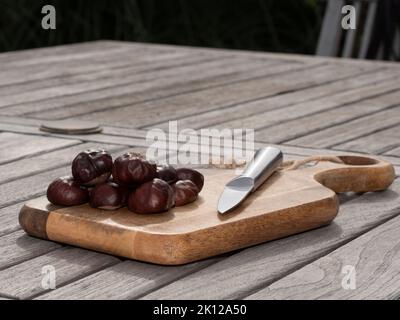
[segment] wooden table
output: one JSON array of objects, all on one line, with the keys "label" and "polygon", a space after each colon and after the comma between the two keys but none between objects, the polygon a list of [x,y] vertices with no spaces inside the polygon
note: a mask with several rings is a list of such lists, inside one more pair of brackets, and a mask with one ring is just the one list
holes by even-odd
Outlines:
[{"label": "wooden table", "polygon": [[[133,148],[143,149],[146,130],[153,128],[167,128],[169,120],[178,120],[179,127],[255,128],[258,144],[279,144],[288,159],[315,154],[354,152],[378,154],[400,168],[400,65],[391,63],[344,60],[289,55],[101,41],[96,42],[0,54],[0,70],[0,297],[12,299],[76,298],[133,299],[165,298],[174,299],[287,299],[306,298],[341,299],[398,298],[400,294],[400,180],[396,180],[389,190],[379,193],[341,195],[341,208],[338,218],[327,227],[180,267],[163,267],[119,258],[29,237],[18,227],[18,211],[25,201],[44,194],[50,179],[69,173],[69,164],[75,154],[89,147],[102,146],[116,153]],[[43,120],[72,119],[99,121],[105,130],[100,134],[69,136],[39,132],[38,127]],[[342,285],[346,265],[355,266],[357,287],[353,290],[345,290]],[[47,265],[55,268],[57,289],[53,290],[41,285]]]}]

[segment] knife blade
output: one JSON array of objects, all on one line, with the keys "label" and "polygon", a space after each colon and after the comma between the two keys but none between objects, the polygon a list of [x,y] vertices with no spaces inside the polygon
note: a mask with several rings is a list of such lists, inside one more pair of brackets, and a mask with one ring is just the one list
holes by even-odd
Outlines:
[{"label": "knife blade", "polygon": [[241,175],[233,179],[226,184],[218,202],[218,211],[221,215],[230,212],[241,204],[248,195],[256,190],[260,186],[276,171],[283,161],[283,154],[278,148],[272,147],[258,149],[255,153],[252,160]]}]

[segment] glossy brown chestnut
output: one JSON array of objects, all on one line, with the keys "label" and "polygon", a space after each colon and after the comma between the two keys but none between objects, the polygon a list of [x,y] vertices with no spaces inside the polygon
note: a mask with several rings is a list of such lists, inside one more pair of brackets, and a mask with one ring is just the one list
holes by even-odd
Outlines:
[{"label": "glossy brown chestnut", "polygon": [[129,189],[119,186],[112,182],[107,182],[102,184],[96,185],[90,192],[90,198],[89,203],[91,207],[106,210],[115,210],[122,207],[126,205],[130,191]]},{"label": "glossy brown chestnut", "polygon": [[113,163],[111,155],[107,151],[100,149],[96,150],[87,150],[78,154],[72,163],[72,174],[75,180],[79,183],[86,186],[91,186],[103,183],[110,177]]},{"label": "glossy brown chestnut", "polygon": [[143,184],[139,187],[129,196],[128,203],[128,208],[132,211],[136,213],[145,214],[157,213],[169,210],[174,204],[174,196],[173,191],[170,185],[166,182],[160,179],[156,178],[151,181],[147,182]]},{"label": "glossy brown chestnut", "polygon": [[199,190],[197,186],[190,180],[178,180],[173,186],[174,196],[175,202],[175,206],[182,206],[192,202],[196,200],[198,196]]},{"label": "glossy brown chestnut", "polygon": [[82,187],[70,176],[64,176],[66,177],[61,177],[55,180],[48,186],[47,193],[47,198],[52,204],[66,206],[80,205],[87,202],[89,197],[88,190]]},{"label": "glossy brown chestnut", "polygon": [[177,178],[177,173],[175,168],[169,165],[160,165],[162,166],[157,166],[157,178],[161,179],[170,184],[171,184],[175,183],[178,179]]},{"label": "glossy brown chestnut", "polygon": [[155,163],[146,160],[140,155],[136,153],[127,153],[115,159],[112,171],[113,181],[122,186],[136,186],[146,182],[150,181],[156,177],[156,172],[157,168]]},{"label": "glossy brown chestnut", "polygon": [[199,192],[202,190],[204,183],[204,176],[199,172],[193,169],[187,168],[180,168],[176,170],[177,174],[178,180],[189,180],[193,182],[198,188]]}]

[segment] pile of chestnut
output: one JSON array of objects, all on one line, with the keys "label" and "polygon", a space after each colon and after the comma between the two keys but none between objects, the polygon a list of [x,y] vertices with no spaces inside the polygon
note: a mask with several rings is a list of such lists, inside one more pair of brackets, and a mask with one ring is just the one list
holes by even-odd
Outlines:
[{"label": "pile of chestnut", "polygon": [[176,169],[169,165],[158,166],[154,162],[146,160],[142,155],[135,153],[126,153],[120,156],[113,161],[111,155],[105,150],[99,149],[97,150],[89,150],[79,153],[72,162],[72,176],[58,178],[48,186],[47,195],[48,200],[55,205],[68,206],[80,205],[89,202],[91,207],[107,210],[114,210],[126,206],[133,212],[143,214],[164,212],[175,206],[181,206],[195,201],[204,184],[204,177],[200,172],[187,168]]}]

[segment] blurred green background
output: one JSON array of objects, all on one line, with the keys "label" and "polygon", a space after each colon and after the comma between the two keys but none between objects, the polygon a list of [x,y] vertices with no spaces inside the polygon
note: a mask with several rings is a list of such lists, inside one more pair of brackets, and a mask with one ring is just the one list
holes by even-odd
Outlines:
[{"label": "blurred green background", "polygon": [[[318,0],[94,0],[0,0],[0,52],[102,39],[107,39],[212,47],[314,54],[324,11],[325,2]],[[41,8],[47,4],[55,5],[57,13],[57,30],[42,30],[41,25]]]}]

